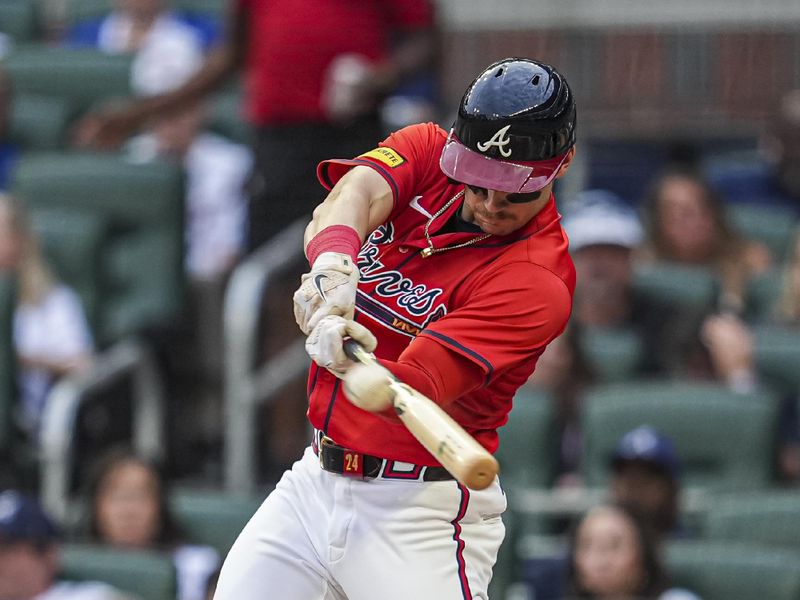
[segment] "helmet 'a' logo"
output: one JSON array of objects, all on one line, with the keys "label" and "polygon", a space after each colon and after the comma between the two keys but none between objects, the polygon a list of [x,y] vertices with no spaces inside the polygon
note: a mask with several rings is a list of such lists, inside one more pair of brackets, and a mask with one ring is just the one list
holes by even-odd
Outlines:
[{"label": "helmet 'a' logo", "polygon": [[500,129],[494,134],[490,140],[477,144],[478,149],[485,152],[491,147],[497,147],[499,152],[503,157],[507,158],[511,156],[512,151],[506,147],[511,143],[511,139],[506,135],[511,125],[507,125]]}]

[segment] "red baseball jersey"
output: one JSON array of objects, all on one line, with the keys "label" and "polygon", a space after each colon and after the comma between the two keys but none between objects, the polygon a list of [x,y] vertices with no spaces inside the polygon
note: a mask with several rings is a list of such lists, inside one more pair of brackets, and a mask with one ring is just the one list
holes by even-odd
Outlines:
[{"label": "red baseball jersey", "polygon": [[[447,412],[492,453],[497,449],[497,428],[505,424],[515,392],[529,377],[546,345],[563,332],[571,311],[575,272],[553,197],[527,225],[507,236],[492,236],[470,245],[424,256],[421,251],[429,246],[423,230],[427,223],[433,247],[439,249],[472,241],[482,234],[439,231],[461,206],[461,197],[442,210],[464,187],[449,181],[439,168],[439,158],[447,133],[432,123],[409,126],[389,136],[379,147],[352,160],[328,160],[319,165],[319,179],[328,189],[354,165],[368,165],[383,176],[393,191],[394,207],[387,221],[370,234],[359,254],[360,281],[357,295],[356,320],[368,327],[378,339],[377,358],[393,361],[421,335],[468,359],[483,375],[483,386],[466,394],[444,407]],[[309,379],[309,420],[338,443],[358,451],[400,461],[426,465],[439,464],[401,423],[358,409],[344,397],[340,380],[312,363]]]}]

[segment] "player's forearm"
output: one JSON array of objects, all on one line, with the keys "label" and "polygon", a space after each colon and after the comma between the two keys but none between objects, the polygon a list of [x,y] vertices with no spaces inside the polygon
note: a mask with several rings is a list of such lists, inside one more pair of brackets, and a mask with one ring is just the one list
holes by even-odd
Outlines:
[{"label": "player's forearm", "polygon": [[313,217],[305,232],[305,242],[306,246],[313,237],[327,227],[334,225],[342,225],[353,228],[358,234],[362,243],[368,234],[387,219],[392,207],[392,194],[389,186],[382,177],[369,167],[358,166],[345,174],[331,191],[325,201],[314,210]]},{"label": "player's forearm", "polygon": [[480,387],[483,383],[485,374],[477,364],[445,348],[439,344],[424,337],[420,337],[404,351],[397,361],[380,360],[381,364],[396,377],[440,405],[445,406],[460,397]]}]

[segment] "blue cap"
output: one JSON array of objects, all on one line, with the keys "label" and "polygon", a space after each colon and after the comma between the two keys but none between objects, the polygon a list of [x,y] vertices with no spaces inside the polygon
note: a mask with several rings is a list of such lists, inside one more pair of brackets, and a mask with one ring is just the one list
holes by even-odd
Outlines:
[{"label": "blue cap", "polygon": [[23,541],[40,542],[45,542],[55,539],[58,534],[56,527],[41,507],[38,502],[16,491],[11,490],[0,493],[0,544],[5,544]]},{"label": "blue cap", "polygon": [[680,462],[671,439],[661,434],[651,426],[643,425],[625,434],[618,443],[612,458],[612,466],[617,467],[623,463],[633,461],[649,463],[660,468],[674,479],[679,479],[681,469]]}]

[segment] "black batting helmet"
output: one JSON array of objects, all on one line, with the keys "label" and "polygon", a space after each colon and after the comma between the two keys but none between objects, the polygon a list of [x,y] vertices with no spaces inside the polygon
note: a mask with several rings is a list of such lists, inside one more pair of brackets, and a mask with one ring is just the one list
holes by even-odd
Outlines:
[{"label": "black batting helmet", "polygon": [[505,167],[502,177],[511,181],[505,182],[505,188],[493,187],[510,191],[531,191],[542,187],[551,181],[567,152],[575,144],[576,108],[574,97],[565,79],[553,66],[533,60],[521,58],[507,58],[491,65],[475,78],[466,91],[460,103],[458,114],[440,162],[442,170],[451,178],[468,183],[477,179],[499,185],[500,176],[490,172],[491,167],[479,158],[488,158],[521,165],[525,164],[533,167],[532,171],[523,182],[521,173],[512,173]]}]

